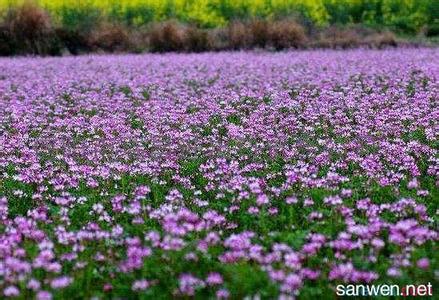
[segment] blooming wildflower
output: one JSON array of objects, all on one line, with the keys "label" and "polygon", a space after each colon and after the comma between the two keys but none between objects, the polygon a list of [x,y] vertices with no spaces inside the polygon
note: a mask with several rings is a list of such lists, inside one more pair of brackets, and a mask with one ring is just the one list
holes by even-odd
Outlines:
[{"label": "blooming wildflower", "polygon": [[324,202],[325,204],[336,205],[342,204],[342,199],[338,196],[327,196],[329,197],[325,197]]},{"label": "blooming wildflower", "polygon": [[39,289],[41,285],[39,281],[35,279],[34,280],[33,278],[29,280],[27,284],[27,288],[31,289],[36,291],[37,290]]},{"label": "blooming wildflower", "polygon": [[39,300],[51,300],[52,298],[52,294],[50,292],[46,291],[38,291],[36,295],[36,299]]},{"label": "blooming wildflower", "polygon": [[298,203],[298,201],[297,197],[293,196],[289,196],[291,197],[287,197],[285,201],[288,204],[294,204]]},{"label": "blooming wildflower", "polygon": [[17,287],[13,286],[9,286],[5,288],[3,292],[4,296],[9,297],[14,297],[19,295],[20,293],[19,289]]},{"label": "blooming wildflower", "polygon": [[53,289],[57,289],[64,288],[70,285],[72,281],[72,280],[70,277],[66,276],[63,276],[56,278],[51,281],[50,285]]},{"label": "blooming wildflower", "polygon": [[400,277],[402,275],[401,270],[397,268],[392,267],[387,270],[387,275],[393,277]]},{"label": "blooming wildflower", "polygon": [[132,285],[132,290],[134,291],[138,291],[147,289],[150,285],[150,282],[146,280],[136,280]]},{"label": "blooming wildflower", "polygon": [[218,285],[223,283],[223,281],[222,276],[218,273],[213,272],[209,273],[206,279],[206,283],[209,285]]},{"label": "blooming wildflower", "polygon": [[195,292],[196,289],[203,287],[205,285],[203,281],[195,277],[190,274],[182,274],[179,278],[179,288],[180,292],[184,295],[193,296]]},{"label": "blooming wildflower", "polygon": [[429,259],[427,258],[422,258],[418,260],[416,264],[418,268],[424,269],[428,269],[430,264],[429,263]]},{"label": "blooming wildflower", "polygon": [[222,288],[224,289],[219,289],[216,293],[217,300],[218,299],[228,299],[230,296],[230,292],[226,289]]},{"label": "blooming wildflower", "polygon": [[258,206],[263,206],[261,205],[267,204],[269,203],[269,199],[265,194],[261,194],[257,196],[256,202]]}]

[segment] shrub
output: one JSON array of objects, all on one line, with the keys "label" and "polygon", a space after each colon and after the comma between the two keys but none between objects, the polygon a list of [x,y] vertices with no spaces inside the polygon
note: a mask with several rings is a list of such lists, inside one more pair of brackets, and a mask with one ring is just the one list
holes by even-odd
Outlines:
[{"label": "shrub", "polygon": [[185,49],[186,51],[195,52],[200,52],[204,51],[212,49],[211,48],[210,42],[208,36],[207,31],[205,30],[200,29],[194,26],[191,26],[186,28],[184,39]]},{"label": "shrub", "polygon": [[267,21],[260,19],[259,19],[251,21],[248,25],[252,40],[252,46],[255,47],[265,48],[267,45],[269,41],[269,37],[270,33],[269,23]]},{"label": "shrub", "polygon": [[431,24],[427,26],[426,27],[425,35],[428,37],[430,37],[439,36],[439,22],[437,22],[432,24]]},{"label": "shrub", "polygon": [[174,21],[167,21],[165,22],[159,23],[152,26],[149,32],[149,46],[151,51],[156,52],[179,51],[183,50],[184,48],[185,31],[179,24]]},{"label": "shrub", "polygon": [[216,28],[207,31],[207,35],[208,41],[209,50],[217,51],[229,49],[228,29],[224,28]]},{"label": "shrub", "polygon": [[6,56],[15,54],[15,50],[16,46],[14,42],[15,42],[8,27],[4,26],[6,25],[1,25],[0,28],[0,56]]},{"label": "shrub", "polygon": [[252,38],[250,34],[249,33],[248,27],[243,23],[241,22],[235,21],[230,23],[227,29],[228,48],[235,50],[240,49],[245,49],[250,48],[250,47],[252,43]]},{"label": "shrub", "polygon": [[313,46],[324,48],[334,48],[338,49],[339,48],[343,49],[357,47],[361,45],[362,38],[359,33],[355,30],[351,28],[343,28],[336,26],[331,26],[320,33],[315,42]]},{"label": "shrub", "polygon": [[269,41],[271,46],[278,50],[289,48],[298,48],[306,46],[307,39],[304,28],[299,24],[293,21],[287,20],[283,20],[281,21],[276,21],[271,24],[269,28]]},{"label": "shrub", "polygon": [[90,46],[89,41],[87,35],[82,32],[78,30],[62,28],[56,28],[56,34],[60,42],[60,44],[64,46],[71,54],[76,55],[83,53],[88,52],[92,50]]},{"label": "shrub", "polygon": [[8,39],[7,46],[10,49],[5,50],[13,53],[10,54],[24,54],[55,55],[60,53],[61,49],[60,45],[54,30],[53,29],[49,15],[42,9],[31,2],[25,2],[23,5],[9,9],[1,26],[3,39]]},{"label": "shrub", "polygon": [[89,39],[89,44],[91,48],[96,50],[100,49],[109,52],[113,52],[128,51],[132,49],[132,45],[130,37],[128,30],[121,25],[115,24],[106,23],[102,23],[99,27],[95,28],[91,33]]},{"label": "shrub", "polygon": [[378,49],[389,47],[396,47],[397,43],[395,35],[392,32],[386,31],[385,32],[379,33],[374,34],[367,37],[365,41],[367,45],[371,46],[369,47],[380,48]]}]

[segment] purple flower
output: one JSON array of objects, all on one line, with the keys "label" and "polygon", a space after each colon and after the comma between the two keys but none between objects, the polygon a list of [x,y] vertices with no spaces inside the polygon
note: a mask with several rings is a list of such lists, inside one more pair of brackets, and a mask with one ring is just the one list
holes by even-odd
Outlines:
[{"label": "purple flower", "polygon": [[417,261],[417,267],[421,269],[428,269],[430,265],[429,260],[428,258],[422,258]]},{"label": "purple flower", "polygon": [[288,204],[294,204],[298,203],[298,201],[297,197],[293,196],[289,196],[291,197],[287,197],[285,201]]},{"label": "purple flower", "polygon": [[39,291],[36,296],[36,299],[39,300],[51,300],[52,298],[52,294],[50,292],[46,291]]},{"label": "purple flower", "polygon": [[391,277],[400,277],[402,274],[400,269],[393,267],[392,267],[387,270],[387,275]]},{"label": "purple flower", "polygon": [[17,287],[13,286],[7,286],[4,290],[3,292],[4,296],[9,297],[15,297],[19,295],[20,293],[19,289]]},{"label": "purple flower", "polygon": [[184,295],[191,296],[193,296],[196,290],[197,289],[203,287],[205,285],[203,281],[197,278],[190,274],[182,274],[179,278],[179,288],[180,292]]},{"label": "purple flower", "polygon": [[228,290],[223,288],[224,289],[219,289],[216,293],[216,297],[219,299],[228,299],[230,296],[230,294]]},{"label": "purple flower", "polygon": [[68,286],[72,283],[72,278],[67,276],[63,276],[55,278],[51,281],[50,286],[54,289],[59,289],[64,288]]},{"label": "purple flower", "polygon": [[261,206],[269,203],[269,199],[266,194],[261,194],[257,196],[256,202],[258,206]]},{"label": "purple flower", "polygon": [[144,279],[142,280],[137,280],[133,282],[132,286],[132,290],[134,291],[138,291],[147,289],[150,285],[150,282]]},{"label": "purple flower", "polygon": [[223,279],[221,275],[220,274],[215,272],[210,272],[212,273],[209,273],[205,281],[208,285],[218,285],[223,283]]}]

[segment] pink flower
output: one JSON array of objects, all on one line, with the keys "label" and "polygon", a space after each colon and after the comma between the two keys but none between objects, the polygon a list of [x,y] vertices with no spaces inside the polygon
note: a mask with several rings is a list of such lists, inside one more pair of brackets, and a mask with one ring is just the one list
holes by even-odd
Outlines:
[{"label": "pink flower", "polygon": [[329,196],[324,198],[324,202],[325,204],[334,205],[338,205],[342,204],[342,198],[336,195],[334,196]]},{"label": "pink flower", "polygon": [[134,291],[138,291],[147,289],[150,285],[150,282],[144,279],[142,280],[137,280],[133,282],[132,286],[132,290]]},{"label": "pink flower", "polygon": [[252,206],[247,209],[249,210],[247,210],[249,214],[251,214],[255,215],[259,213],[259,208],[254,206]]},{"label": "pink flower", "polygon": [[387,275],[391,277],[400,277],[402,274],[400,269],[393,267],[392,267],[387,270]]},{"label": "pink flower", "polygon": [[422,258],[418,260],[417,263],[418,268],[424,269],[428,269],[430,265],[429,260],[428,258]]},{"label": "pink flower", "polygon": [[263,194],[262,194],[258,195],[258,196],[256,200],[257,205],[260,206],[264,205],[269,203],[269,199],[267,195]]},{"label": "pink flower", "polygon": [[219,299],[226,299],[230,297],[230,294],[228,290],[226,289],[221,289],[216,292],[216,297]]},{"label": "pink flower", "polygon": [[299,289],[302,285],[302,279],[296,274],[290,274],[285,278],[283,283],[281,287],[281,290],[284,292],[293,293]]},{"label": "pink flower", "polygon": [[106,292],[108,292],[112,290],[113,288],[112,284],[110,283],[105,283],[103,287],[103,291]]},{"label": "pink flower", "polygon": [[36,299],[39,300],[51,300],[52,298],[52,294],[50,292],[46,291],[39,291],[36,296]]},{"label": "pink flower", "polygon": [[351,189],[342,189],[340,195],[341,193],[341,197],[343,198],[347,198],[351,197],[353,192],[352,191]]},{"label": "pink flower", "polygon": [[272,207],[268,209],[268,213],[271,215],[277,215],[278,213],[278,209],[276,207]]},{"label": "pink flower", "polygon": [[53,289],[57,289],[64,288],[71,284],[72,283],[72,279],[70,277],[66,276],[63,276],[56,278],[51,281],[50,285]]},{"label": "pink flower", "polygon": [[190,274],[182,274],[179,279],[179,288],[180,292],[184,295],[192,296],[195,294],[195,290],[197,289],[205,286],[204,282]]},{"label": "pink flower", "polygon": [[412,180],[408,182],[407,187],[409,189],[413,189],[418,188],[419,185],[417,179],[415,178],[413,179]]},{"label": "pink flower", "polygon": [[294,204],[298,203],[298,201],[297,197],[293,196],[289,196],[291,197],[287,197],[285,200],[286,203],[289,204]]},{"label": "pink flower", "polygon": [[6,297],[15,297],[19,295],[20,293],[19,289],[17,287],[13,286],[9,286],[5,288],[3,292]]},{"label": "pink flower", "polygon": [[209,285],[218,285],[223,283],[223,281],[222,277],[219,273],[213,272],[211,273],[209,273],[207,279],[206,278],[206,283]]},{"label": "pink flower", "polygon": [[37,280],[33,278],[31,279],[30,279],[27,285],[27,288],[34,290],[38,290],[40,287],[40,282]]}]

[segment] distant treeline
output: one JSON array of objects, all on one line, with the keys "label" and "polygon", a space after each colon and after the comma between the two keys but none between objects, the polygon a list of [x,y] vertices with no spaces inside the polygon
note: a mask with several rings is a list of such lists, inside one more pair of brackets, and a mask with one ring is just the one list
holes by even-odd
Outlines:
[{"label": "distant treeline", "polygon": [[428,36],[439,36],[439,0],[171,0],[128,0],[124,1],[108,0],[54,0],[22,1],[0,0],[0,55],[34,54],[47,55],[57,55],[67,51],[73,54],[94,51],[195,51],[264,48],[278,49],[293,48],[325,47],[340,48],[363,46],[380,47],[398,44],[394,34],[409,36],[419,35]]},{"label": "distant treeline", "polygon": [[[259,18],[270,20],[294,16],[306,22],[319,26],[334,24],[364,24],[370,26],[385,26],[393,30],[408,33],[413,33],[439,27],[439,0],[433,0],[35,0],[34,2],[49,12],[53,20],[61,26],[70,28],[87,27],[96,23],[101,19],[107,19],[129,25],[141,26],[153,22],[159,22],[174,19],[184,23],[194,24],[203,28],[209,28],[225,26],[232,21]],[[24,0],[0,0],[0,6],[5,10],[10,7],[23,4]]]}]

